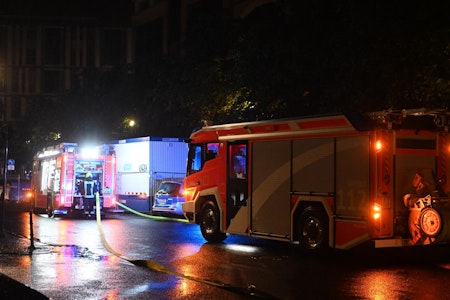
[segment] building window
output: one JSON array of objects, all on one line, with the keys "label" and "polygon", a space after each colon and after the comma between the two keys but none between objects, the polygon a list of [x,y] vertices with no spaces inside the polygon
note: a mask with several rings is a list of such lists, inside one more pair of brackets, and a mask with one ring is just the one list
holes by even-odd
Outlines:
[{"label": "building window", "polygon": [[44,63],[48,65],[61,65],[63,61],[63,32],[62,28],[46,28],[44,32]]},{"label": "building window", "polygon": [[28,71],[27,81],[26,85],[27,84],[28,93],[33,94],[37,93],[36,80],[37,73],[35,68],[30,68]]},{"label": "building window", "polygon": [[10,79],[11,91],[14,95],[15,94],[19,93],[19,73],[17,68],[15,67],[11,69]]},{"label": "building window", "polygon": [[121,65],[121,59],[123,51],[122,33],[121,30],[111,29],[103,31],[102,42],[102,61],[103,65]]},{"label": "building window", "polygon": [[93,29],[88,28],[87,31],[87,50],[86,48],[87,55],[86,59],[87,63],[87,66],[94,66],[95,64],[95,52],[96,48],[95,37],[95,30]]},{"label": "building window", "polygon": [[6,47],[8,43],[7,42],[7,34],[6,27],[2,26],[0,26],[0,66],[1,66],[6,64]]},{"label": "building window", "polygon": [[17,120],[21,119],[21,100],[19,97],[16,97],[12,98],[12,108],[11,112],[12,116],[12,119]]},{"label": "building window", "polygon": [[6,119],[6,103],[5,98],[0,96],[0,121],[5,121]]},{"label": "building window", "polygon": [[29,65],[35,65],[36,63],[36,31],[33,29],[27,29],[26,32],[26,64]]},{"label": "building window", "polygon": [[43,72],[43,92],[46,93],[58,93],[61,91],[62,83],[62,73],[61,71],[51,70],[47,70]]},{"label": "building window", "polygon": [[0,26],[0,92],[6,92],[5,88],[6,88],[5,84],[6,76],[6,68],[5,70],[6,64],[6,52],[7,38],[7,34],[6,27],[2,26]]},{"label": "building window", "polygon": [[5,68],[1,67],[0,68],[0,92],[4,92],[6,91],[5,86],[5,80],[6,75]]}]

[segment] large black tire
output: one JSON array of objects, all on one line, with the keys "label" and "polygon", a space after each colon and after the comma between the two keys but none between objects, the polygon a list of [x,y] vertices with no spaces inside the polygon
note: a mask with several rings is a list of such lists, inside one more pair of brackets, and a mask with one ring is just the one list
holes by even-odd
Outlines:
[{"label": "large black tire", "polygon": [[226,234],[220,231],[220,217],[219,210],[216,204],[212,201],[207,201],[203,206],[200,212],[199,218],[199,223],[202,235],[209,242],[213,243],[222,242],[226,238]]},{"label": "large black tire", "polygon": [[311,252],[318,252],[328,248],[329,232],[329,225],[328,218],[326,214],[322,209],[311,206],[304,209],[301,213],[298,219],[297,224],[297,230],[298,238],[301,249]]}]

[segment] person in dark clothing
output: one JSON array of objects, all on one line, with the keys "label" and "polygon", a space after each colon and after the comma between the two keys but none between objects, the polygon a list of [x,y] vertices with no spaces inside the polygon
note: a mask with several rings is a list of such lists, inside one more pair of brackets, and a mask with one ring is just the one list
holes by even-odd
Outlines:
[{"label": "person in dark clothing", "polygon": [[93,213],[93,208],[94,206],[96,193],[98,193],[98,186],[94,180],[93,181],[92,175],[91,173],[87,173],[83,184],[84,194],[83,193],[84,201],[84,211],[88,213],[89,217],[92,211]]}]

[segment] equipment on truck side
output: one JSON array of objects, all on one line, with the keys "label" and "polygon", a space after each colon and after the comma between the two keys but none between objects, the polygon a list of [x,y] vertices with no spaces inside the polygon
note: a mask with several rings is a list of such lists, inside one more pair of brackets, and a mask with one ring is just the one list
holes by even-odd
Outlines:
[{"label": "equipment on truck side", "polygon": [[99,146],[88,149],[82,149],[75,143],[62,143],[58,145],[49,147],[37,153],[33,163],[32,186],[34,193],[33,210],[38,213],[47,213],[50,217],[54,215],[63,215],[73,212],[81,212],[89,215],[94,213],[95,194],[99,193],[103,210],[115,209],[115,191],[116,169],[115,154],[112,148],[105,146]]},{"label": "equipment on truck side", "polygon": [[[449,135],[450,113],[445,110],[412,109],[397,111],[391,110],[367,113],[327,115],[207,126],[193,132],[190,137],[187,170],[184,186],[185,202],[182,207],[183,213],[188,220],[198,224],[205,239],[212,242],[224,240],[227,234],[236,234],[297,243],[304,249],[314,251],[327,247],[347,249],[367,241],[372,241],[376,247],[384,247],[444,243],[450,242],[450,209],[447,179],[450,175],[450,140]],[[411,191],[411,176],[418,174],[413,183],[415,191]],[[426,193],[418,189],[425,184],[429,189]],[[426,173],[435,180],[426,179]]]},{"label": "equipment on truck side", "polygon": [[442,229],[449,230],[448,226],[442,226],[449,221],[449,199],[442,187],[442,181],[437,179],[433,170],[418,170],[414,177],[412,184],[414,190],[411,194],[407,194],[403,196],[404,205],[410,210],[408,223],[411,236],[410,245],[425,245],[435,243],[438,237],[443,237],[448,236],[448,233],[443,233]]}]

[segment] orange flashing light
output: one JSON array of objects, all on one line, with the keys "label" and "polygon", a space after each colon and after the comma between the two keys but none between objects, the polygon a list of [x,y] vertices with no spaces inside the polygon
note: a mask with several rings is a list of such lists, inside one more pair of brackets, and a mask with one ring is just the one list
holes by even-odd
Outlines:
[{"label": "orange flashing light", "polygon": [[376,151],[378,151],[382,150],[382,142],[381,141],[377,141],[375,145]]},{"label": "orange flashing light", "polygon": [[184,197],[186,202],[191,201],[192,201],[197,190],[197,187],[192,187],[190,188],[186,188],[183,193]]},{"label": "orange flashing light", "polygon": [[379,220],[381,217],[381,209],[380,205],[375,203],[373,207],[373,216],[374,220]]}]

